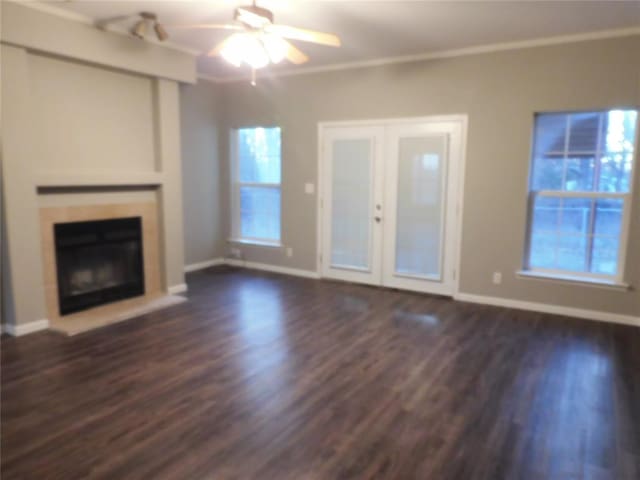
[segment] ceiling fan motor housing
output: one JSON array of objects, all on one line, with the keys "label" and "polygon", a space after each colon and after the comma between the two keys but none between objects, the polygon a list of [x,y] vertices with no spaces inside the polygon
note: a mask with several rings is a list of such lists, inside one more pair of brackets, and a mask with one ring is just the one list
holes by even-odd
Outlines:
[{"label": "ceiling fan motor housing", "polygon": [[143,11],[139,15],[145,20],[153,21],[157,21],[157,16],[155,13]]},{"label": "ceiling fan motor housing", "polygon": [[255,5],[249,5],[236,8],[234,15],[234,20],[241,20],[241,11],[247,11],[265,19],[269,23],[274,23],[274,17],[273,13],[269,10]]}]

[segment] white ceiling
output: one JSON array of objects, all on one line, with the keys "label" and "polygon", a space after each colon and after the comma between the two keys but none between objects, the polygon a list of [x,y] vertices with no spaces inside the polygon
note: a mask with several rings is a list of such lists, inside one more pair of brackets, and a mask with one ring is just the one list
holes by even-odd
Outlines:
[{"label": "white ceiling", "polygon": [[[330,32],[340,36],[343,44],[341,49],[294,42],[312,58],[307,64],[298,67],[285,63],[267,68],[288,70],[320,67],[351,62],[359,62],[385,58],[433,53],[470,47],[616,29],[640,28],[640,0],[628,1],[456,1],[350,0],[344,1],[258,0],[258,5],[272,9],[277,23]],[[46,3],[97,20],[136,13],[145,10],[156,12],[163,24],[204,23],[231,23],[233,8],[251,1],[227,0],[168,0],[144,1],[66,0]],[[205,53],[230,32],[215,30],[169,30],[173,43]],[[199,73],[215,77],[234,77],[245,72],[227,65],[220,59],[201,56],[198,61]],[[122,27],[132,24],[134,20],[129,20]]]}]

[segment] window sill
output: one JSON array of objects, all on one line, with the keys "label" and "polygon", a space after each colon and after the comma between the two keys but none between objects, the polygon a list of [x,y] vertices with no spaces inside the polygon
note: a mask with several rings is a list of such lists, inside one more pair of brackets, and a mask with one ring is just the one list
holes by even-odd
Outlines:
[{"label": "window sill", "polygon": [[228,241],[230,243],[234,243],[241,244],[258,246],[276,248],[281,248],[283,247],[282,243],[274,241],[263,240],[253,239],[233,238],[229,238]]},{"label": "window sill", "polygon": [[596,278],[576,276],[561,274],[555,274],[537,271],[521,270],[516,272],[516,276],[520,278],[557,281],[557,282],[608,289],[623,291],[627,291],[631,289],[631,285],[627,283],[614,281],[601,278]]}]

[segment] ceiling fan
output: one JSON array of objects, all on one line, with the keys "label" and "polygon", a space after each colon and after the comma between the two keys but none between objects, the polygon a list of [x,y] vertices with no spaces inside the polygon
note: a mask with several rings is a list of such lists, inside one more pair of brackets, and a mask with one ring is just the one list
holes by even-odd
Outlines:
[{"label": "ceiling fan", "polygon": [[301,64],[308,61],[309,57],[286,39],[301,41],[335,47],[340,47],[340,39],[336,35],[289,26],[274,23],[274,17],[273,12],[265,8],[257,6],[255,1],[250,5],[237,7],[234,12],[234,24],[207,24],[165,25],[166,28],[199,29],[214,29],[229,30],[234,32],[210,50],[208,56],[220,56],[233,65],[240,67],[243,63],[249,65],[253,70],[262,68],[271,63],[279,63],[285,58],[294,64]]}]

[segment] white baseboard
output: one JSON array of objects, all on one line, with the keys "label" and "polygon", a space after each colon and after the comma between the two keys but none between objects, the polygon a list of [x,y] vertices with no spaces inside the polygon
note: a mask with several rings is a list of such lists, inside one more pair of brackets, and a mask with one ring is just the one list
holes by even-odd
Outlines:
[{"label": "white baseboard", "polygon": [[184,268],[185,273],[193,272],[199,270],[214,266],[223,265],[227,265],[245,268],[265,271],[301,277],[316,279],[321,277],[314,271],[284,267],[261,263],[227,258],[215,258],[210,260],[187,265]]},{"label": "white baseboard", "polygon": [[504,298],[464,293],[460,292],[455,295],[454,299],[460,301],[533,311],[599,321],[617,323],[636,326],[640,327],[640,317],[629,315],[618,314],[607,312],[583,309],[549,304],[516,300]]},{"label": "white baseboard", "polygon": [[184,272],[187,273],[200,270],[214,266],[225,264],[225,258],[216,258],[201,262],[194,263],[184,266]]},{"label": "white baseboard", "polygon": [[12,336],[22,336],[39,331],[48,329],[49,325],[48,319],[43,319],[36,321],[14,325],[8,323],[2,324],[2,333],[6,333]]},{"label": "white baseboard", "polygon": [[181,283],[183,284],[179,284],[171,286],[167,289],[168,293],[173,295],[182,293],[187,292],[188,288],[186,283]]},{"label": "white baseboard", "polygon": [[293,268],[283,267],[260,263],[233,259],[226,259],[225,263],[229,265],[234,266],[277,273],[313,279],[319,279],[320,277],[317,272],[308,270],[297,269]]},{"label": "white baseboard", "polygon": [[[591,320],[631,325],[640,327],[640,317],[585,309],[533,302],[459,292],[452,297],[458,301],[490,305],[546,313]],[[239,267],[314,279],[318,279],[322,277],[315,271],[276,266],[267,264],[233,259],[216,258],[211,260],[186,266],[184,272],[189,272],[212,266],[224,264]],[[181,293],[177,291],[174,292],[170,290],[170,293]],[[186,285],[183,285],[184,288],[186,292]]]}]

